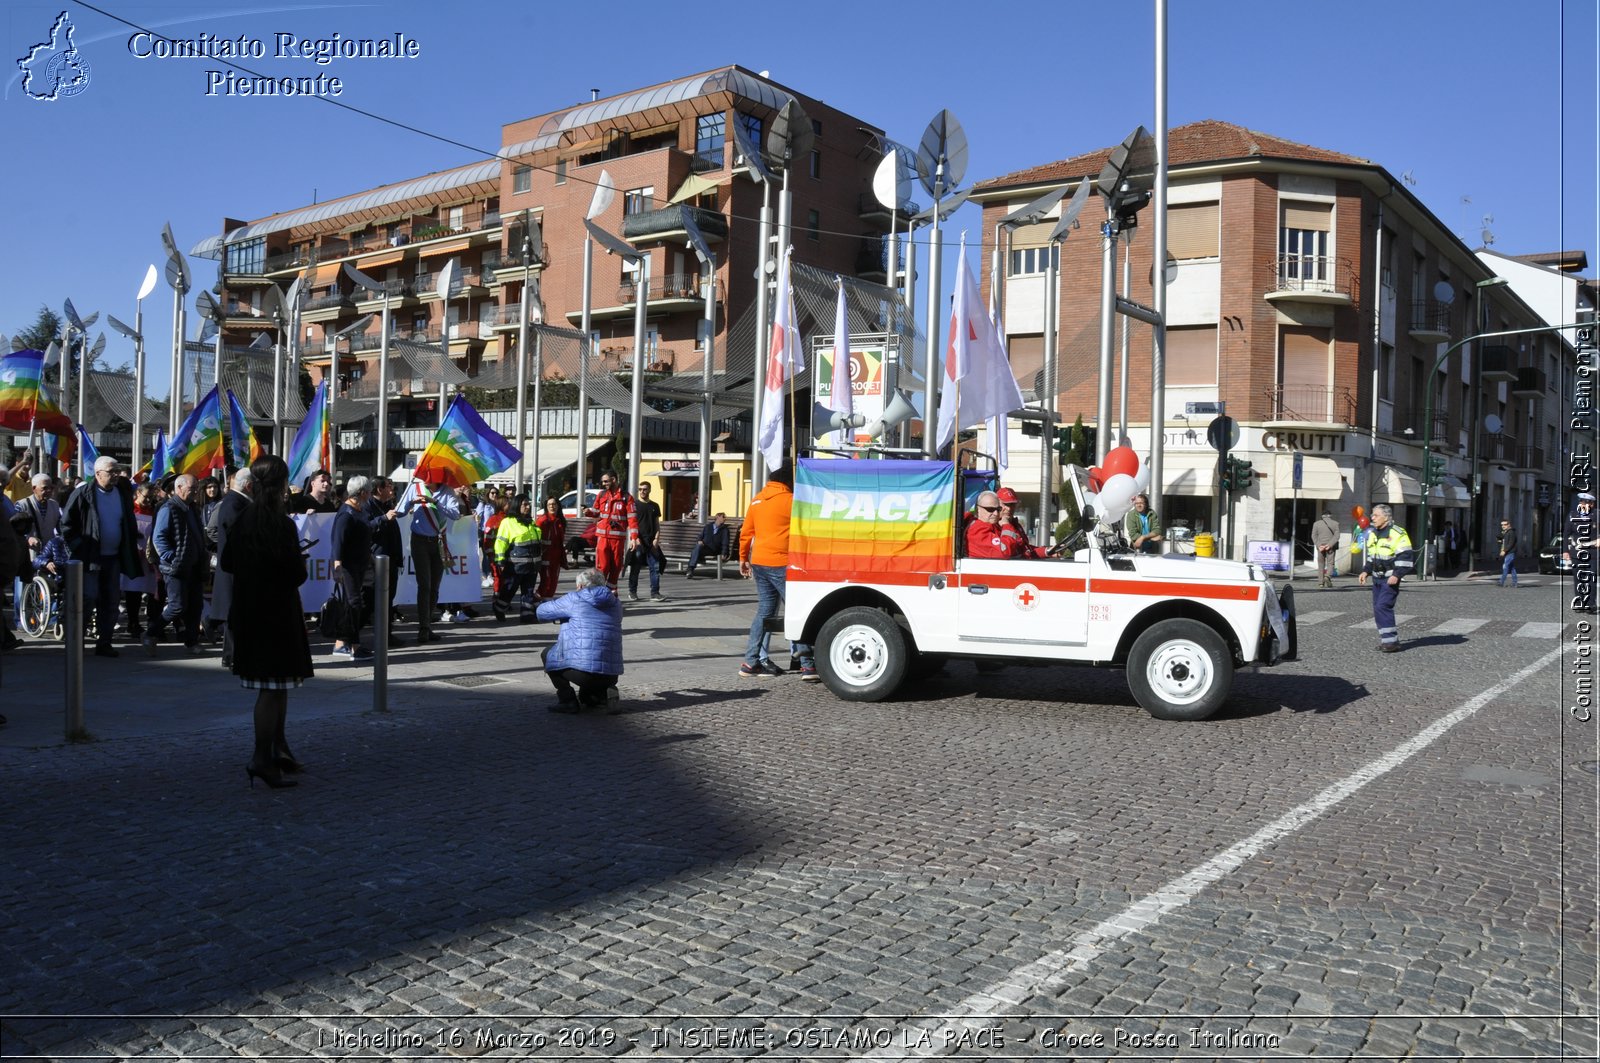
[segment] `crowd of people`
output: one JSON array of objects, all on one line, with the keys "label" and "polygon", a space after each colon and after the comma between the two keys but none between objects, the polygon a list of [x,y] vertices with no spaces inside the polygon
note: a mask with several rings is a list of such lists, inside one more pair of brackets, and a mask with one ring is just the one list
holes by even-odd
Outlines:
[{"label": "crowd of people", "polygon": [[[196,657],[220,645],[220,664],[256,693],[256,738],[246,777],[277,789],[294,785],[301,767],[283,736],[288,692],[314,674],[310,636],[323,614],[308,614],[301,594],[313,542],[301,538],[293,518],[299,514],[332,514],[328,558],[338,607],[331,657],[365,663],[374,657],[366,641],[379,602],[389,602],[391,626],[407,619],[395,606],[403,577],[416,580],[416,644],[440,642],[437,624],[477,618],[474,601],[440,601],[444,573],[455,565],[450,530],[459,521],[471,522],[497,621],[560,622],[560,632],[544,653],[544,667],[557,696],[551,712],[603,711],[617,700],[617,678],[623,673],[619,577],[626,567],[635,601],[640,570],[648,570],[650,597],[661,602],[660,508],[649,498],[649,485],[630,495],[608,473],[600,496],[583,515],[595,518],[597,566],[580,567],[565,594],[561,580],[568,554],[568,521],[555,497],[547,498],[536,517],[530,497],[494,487],[482,492],[431,483],[399,490],[389,477],[350,476],[341,489],[325,469],[294,485],[282,460],[269,455],[222,478],[167,477],[158,482],[138,481],[110,455],[96,459],[91,479],[76,482],[33,471],[26,456],[11,469],[0,469],[0,582],[20,609],[23,584],[41,574],[59,594],[68,560],[84,564],[83,596],[95,656],[118,658],[124,639],[156,657],[166,643]],[[718,514],[702,533],[694,562],[730,555],[725,516]],[[12,609],[0,613],[6,650],[20,644]],[[389,558],[386,594],[374,588],[378,556]],[[404,633],[390,631],[389,647],[411,645]]]}]

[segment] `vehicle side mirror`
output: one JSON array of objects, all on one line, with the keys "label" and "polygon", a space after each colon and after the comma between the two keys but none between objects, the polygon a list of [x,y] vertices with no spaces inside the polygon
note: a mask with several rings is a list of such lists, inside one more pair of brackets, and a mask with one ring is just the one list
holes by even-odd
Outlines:
[{"label": "vehicle side mirror", "polygon": [[1085,505],[1082,514],[1082,525],[1085,530],[1091,529],[1096,525],[1098,518],[1093,505]]}]

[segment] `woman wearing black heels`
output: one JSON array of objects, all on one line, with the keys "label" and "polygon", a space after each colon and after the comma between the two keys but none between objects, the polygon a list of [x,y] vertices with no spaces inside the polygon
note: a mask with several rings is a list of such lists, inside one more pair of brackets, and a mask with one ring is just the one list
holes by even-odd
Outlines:
[{"label": "woman wearing black heels", "polygon": [[314,673],[298,589],[308,577],[294,522],[287,516],[288,470],[282,458],[268,454],[252,464],[253,498],[232,527],[218,564],[234,578],[228,620],[235,642],[233,670],[244,687],[258,691],[254,714],[254,755],[245,770],[252,786],[258,777],[275,789],[297,785],[283,776],[303,770],[284,740],[288,692]]}]

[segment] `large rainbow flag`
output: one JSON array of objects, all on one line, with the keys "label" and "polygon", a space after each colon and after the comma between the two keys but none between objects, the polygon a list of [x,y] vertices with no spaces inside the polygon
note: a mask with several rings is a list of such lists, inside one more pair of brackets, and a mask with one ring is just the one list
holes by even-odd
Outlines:
[{"label": "large rainbow flag", "polygon": [[42,387],[44,352],[28,349],[9,353],[0,358],[0,426],[22,432],[31,432],[37,428],[46,432],[71,437],[74,433],[74,423],[52,402]]},{"label": "large rainbow flag", "polygon": [[309,477],[320,469],[332,469],[331,441],[327,403],[327,380],[318,385],[306,418],[297,431],[286,459],[290,484],[304,484]]},{"label": "large rainbow flag", "polygon": [[842,461],[835,459],[800,459],[796,468],[789,548],[791,579],[852,581],[864,574],[892,575],[900,582],[921,582],[924,574],[948,570],[953,562],[956,507],[954,465],[947,461]]},{"label": "large rainbow flag", "polygon": [[183,423],[169,448],[171,469],[174,473],[203,477],[218,469],[224,468],[226,463],[221,421],[220,399],[214,386],[193,410]]},{"label": "large rainbow flag", "polygon": [[254,433],[253,428],[245,416],[243,408],[230,388],[225,392],[228,403],[229,436],[233,463],[236,467],[243,468],[250,466],[254,461],[265,453]]},{"label": "large rainbow flag", "polygon": [[443,483],[452,487],[468,486],[511,467],[522,457],[521,452],[487,425],[475,409],[465,399],[458,396],[452,403],[435,436],[421,457],[413,473],[414,482],[430,484]]}]

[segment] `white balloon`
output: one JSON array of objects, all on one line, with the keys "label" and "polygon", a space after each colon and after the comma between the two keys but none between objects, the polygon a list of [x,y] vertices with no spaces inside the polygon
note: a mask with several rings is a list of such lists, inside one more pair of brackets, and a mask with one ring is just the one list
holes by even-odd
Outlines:
[{"label": "white balloon", "polygon": [[1108,513],[1114,510],[1125,512],[1131,505],[1132,497],[1139,491],[1134,476],[1119,473],[1107,478],[1102,484],[1099,496],[1102,504]]},{"label": "white balloon", "polygon": [[1148,490],[1150,479],[1150,465],[1144,456],[1139,456],[1139,466],[1134,478],[1139,492],[1143,493]]}]

